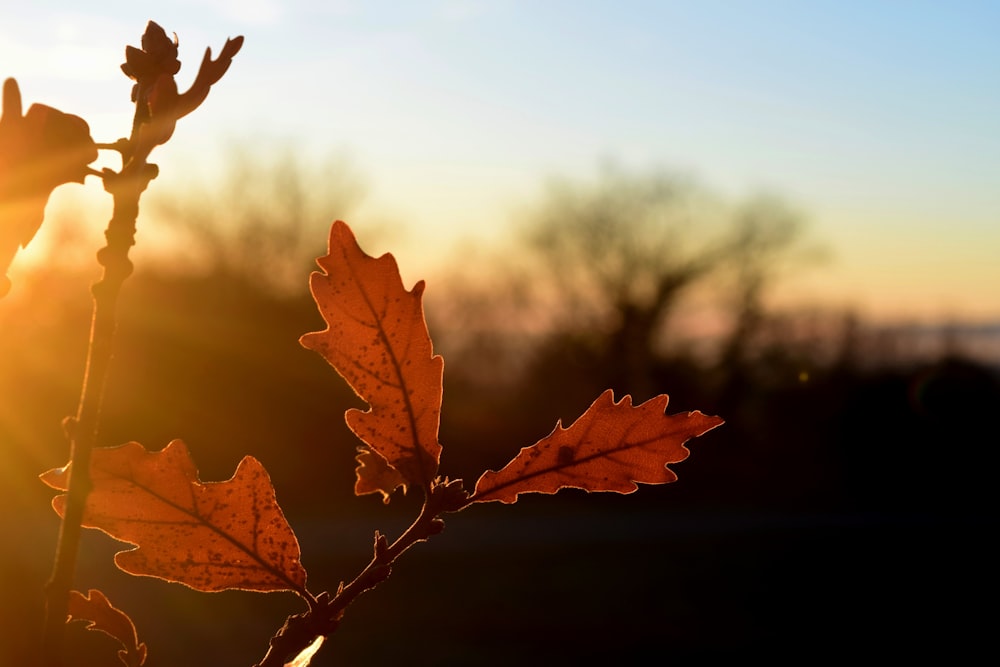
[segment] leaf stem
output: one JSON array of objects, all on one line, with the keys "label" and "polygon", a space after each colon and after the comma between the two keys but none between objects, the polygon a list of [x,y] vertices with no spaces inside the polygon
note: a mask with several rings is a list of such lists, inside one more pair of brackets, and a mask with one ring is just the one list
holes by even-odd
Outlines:
[{"label": "leaf stem", "polygon": [[43,633],[44,664],[53,667],[61,664],[69,595],[72,585],[79,546],[82,520],[87,497],[91,489],[90,468],[91,453],[95,445],[105,385],[113,350],[118,298],[122,285],[134,269],[127,253],[133,244],[140,196],[156,173],[156,167],[141,161],[131,161],[118,173],[104,170],[105,189],[114,197],[113,213],[105,234],[107,245],[96,253],[98,261],[104,268],[102,278],[91,287],[94,305],[87,360],[80,400],[76,416],[65,421],[70,442],[70,459],[73,463],[70,476],[66,508],[61,524],[53,570],[46,587],[46,615]]},{"label": "leaf stem", "polygon": [[446,486],[432,486],[420,513],[410,526],[390,545],[384,536],[376,530],[372,560],[348,585],[341,584],[335,596],[324,593],[315,598],[315,604],[310,602],[310,611],[288,617],[284,625],[271,639],[268,651],[263,660],[253,667],[281,667],[307,648],[320,636],[328,637],[335,632],[348,606],[357,598],[389,577],[394,561],[412,546],[441,532],[444,528],[444,522],[439,515],[450,510],[450,498],[444,491]]}]

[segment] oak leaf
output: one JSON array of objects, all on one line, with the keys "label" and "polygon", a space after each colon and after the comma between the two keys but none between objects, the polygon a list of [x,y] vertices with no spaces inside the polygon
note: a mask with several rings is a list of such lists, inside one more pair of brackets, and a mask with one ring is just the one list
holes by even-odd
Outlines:
[{"label": "oak leaf", "polygon": [[147,648],[144,643],[139,642],[135,626],[127,614],[113,606],[104,594],[99,590],[91,589],[86,596],[77,591],[70,591],[68,602],[69,621],[87,621],[86,629],[103,632],[118,640],[124,648],[118,651],[119,659],[128,667],[139,667],[145,663]]},{"label": "oak leaf", "polygon": [[[115,554],[116,565],[126,572],[178,582],[200,591],[239,589],[265,592],[284,590],[305,592],[306,573],[301,564],[298,541],[277,503],[268,474],[258,461],[249,455],[241,461],[231,479],[221,482],[202,483],[184,443],[176,439],[159,452],[149,452],[136,441],[118,447],[94,449],[90,469],[93,487],[87,499],[82,526],[99,529],[114,538],[137,546]],[[72,463],[45,473],[40,477],[47,485],[67,491]],[[53,507],[62,517],[66,503],[66,493],[53,498]]]},{"label": "oak leaf", "polygon": [[630,493],[638,488],[636,483],[660,484],[675,481],[677,477],[666,465],[684,460],[689,454],[684,442],[724,423],[721,418],[705,415],[697,411],[671,415],[664,414],[669,397],[661,395],[633,408],[630,395],[615,403],[612,390],[607,390],[567,429],[559,422],[551,434],[534,445],[525,448],[499,472],[487,471],[478,480],[471,502],[499,501],[512,504],[520,493],[554,493],[563,488]]},{"label": "oak leaf", "polygon": [[15,79],[7,79],[3,85],[0,125],[0,297],[5,294],[9,286],[5,273],[18,248],[26,247],[33,238],[43,221],[45,207],[52,191],[60,185],[72,182],[82,183],[88,172],[87,166],[98,158],[97,146],[91,138],[88,124],[81,118],[41,104],[32,104],[23,116],[20,90]]},{"label": "oak leaf", "polygon": [[[422,308],[423,280],[408,291],[404,289],[394,257],[387,253],[375,259],[362,251],[349,227],[339,220],[332,225],[328,254],[316,261],[324,272],[314,272],[310,279],[311,292],[328,328],[303,335],[300,340],[302,346],[320,353],[371,407],[366,411],[351,408],[345,416],[349,427],[368,447],[401,475],[404,492],[409,483],[428,490],[437,473],[441,449],[438,438],[442,392],[443,359],[434,355]],[[368,476],[359,465],[359,492],[391,494],[399,478],[378,481],[386,476]]]},{"label": "oak leaf", "polygon": [[178,56],[179,41],[176,34],[170,39],[163,28],[150,20],[141,39],[141,48],[126,46],[126,62],[121,65],[123,73],[136,82],[132,91],[132,100],[137,103],[138,132],[133,150],[135,155],[145,157],[158,145],[165,143],[173,134],[177,121],[198,107],[206,98],[212,85],[218,82],[227,71],[233,58],[242,49],[243,36],[227,39],[218,58],[213,60],[210,48],[206,50],[196,78],[187,92],[179,94],[175,78],[181,66]]},{"label": "oak leaf", "polygon": [[359,447],[357,456],[355,458],[358,464],[356,470],[355,494],[359,496],[374,493],[380,493],[385,504],[389,503],[392,492],[398,488],[406,486],[406,481],[398,470],[389,465],[381,455],[365,447]]}]

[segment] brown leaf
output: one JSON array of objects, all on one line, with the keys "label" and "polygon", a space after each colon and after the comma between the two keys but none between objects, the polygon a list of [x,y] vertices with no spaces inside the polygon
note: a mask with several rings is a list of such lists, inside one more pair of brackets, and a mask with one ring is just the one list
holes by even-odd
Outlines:
[{"label": "brown leaf", "polygon": [[177,57],[179,42],[176,35],[171,39],[163,28],[153,21],[148,21],[141,40],[141,48],[126,45],[126,62],[121,65],[122,71],[130,78],[140,83],[144,83],[158,78],[162,75],[172,76],[179,71],[181,64]]},{"label": "brown leaf", "polygon": [[487,471],[478,480],[471,502],[498,501],[512,504],[520,493],[554,493],[563,488],[578,488],[590,491],[612,491],[629,494],[637,489],[636,483],[662,484],[676,480],[676,476],[666,465],[684,460],[690,453],[684,445],[689,438],[698,436],[723,423],[722,419],[697,412],[664,415],[669,397],[661,395],[633,408],[629,395],[616,404],[611,390],[607,390],[567,429],[559,423],[551,434],[534,445],[522,449],[518,456],[499,472]]},{"label": "brown leaf", "polygon": [[26,247],[42,224],[45,206],[53,190],[60,185],[72,182],[82,183],[88,171],[87,166],[99,156],[86,122],[81,118],[41,104],[33,104],[23,116],[20,90],[14,79],[8,79],[3,84],[2,115],[0,119],[0,297],[7,291],[6,270],[19,247]]},{"label": "brown leaf", "polygon": [[118,640],[124,648],[118,652],[120,660],[128,667],[139,667],[144,664],[147,653],[147,645],[139,642],[135,626],[127,614],[113,606],[100,590],[91,589],[86,596],[77,591],[70,591],[68,602],[69,621],[87,621],[86,629],[103,632]]},{"label": "brown leaf", "polygon": [[[159,452],[148,452],[138,443],[132,442],[119,447],[94,449],[91,469],[93,488],[88,497],[82,525],[99,529],[116,539],[134,544],[136,548],[115,554],[117,567],[132,574],[157,577],[203,591],[234,589],[265,591],[293,590],[302,594],[305,590],[306,574],[300,562],[299,545],[278,504],[267,472],[257,460],[248,456],[241,461],[233,477],[225,482],[202,483],[185,445],[177,439]],[[66,491],[72,464],[45,472],[40,478],[51,487]],[[54,497],[53,506],[61,516],[65,508],[66,494]]]},{"label": "brown leaf", "polygon": [[243,36],[227,39],[220,52],[219,57],[213,60],[210,47],[206,49],[204,56],[197,75],[189,90],[179,96],[176,111],[178,119],[188,114],[200,105],[208,95],[210,87],[219,81],[231,65],[232,59],[241,49],[244,41]]},{"label": "brown leaf", "polygon": [[[424,319],[421,300],[424,283],[419,281],[411,291],[404,290],[394,257],[388,254],[373,258],[363,253],[347,224],[337,221],[332,225],[328,254],[317,261],[325,273],[313,272],[310,282],[312,294],[327,325],[324,331],[304,334],[300,340],[302,345],[321,354],[371,407],[368,411],[352,409],[347,412],[347,422],[353,432],[400,474],[407,484],[414,484],[427,490],[437,473],[441,448],[438,438],[442,389],[443,359],[434,355]],[[386,491],[380,487],[371,491]]]},{"label": "brown leaf", "polygon": [[406,481],[399,471],[389,465],[381,455],[365,447],[358,447],[358,454],[355,458],[357,462],[355,490],[357,496],[375,493],[380,493],[385,504],[389,503],[391,494],[398,488],[405,487]]},{"label": "brown leaf", "polygon": [[173,134],[177,120],[193,111],[205,100],[212,85],[219,81],[231,65],[232,59],[240,50],[244,40],[242,36],[227,39],[218,58],[213,61],[210,48],[206,50],[197,75],[189,90],[179,95],[174,76],[179,72],[181,64],[177,58],[179,42],[176,36],[169,38],[164,29],[153,21],[149,21],[141,41],[141,49],[131,46],[126,47],[126,62],[121,65],[122,71],[136,82],[132,92],[132,100],[138,103],[138,131],[134,148],[134,155],[145,157],[158,145],[165,143]]}]

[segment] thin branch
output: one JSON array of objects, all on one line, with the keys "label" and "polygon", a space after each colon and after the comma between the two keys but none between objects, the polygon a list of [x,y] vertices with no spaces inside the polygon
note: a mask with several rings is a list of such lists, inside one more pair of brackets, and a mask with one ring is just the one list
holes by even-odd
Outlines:
[{"label": "thin branch", "polygon": [[311,646],[318,636],[328,637],[335,632],[349,605],[362,594],[370,590],[389,577],[394,561],[412,546],[442,532],[445,526],[440,514],[459,511],[470,504],[460,479],[449,482],[435,482],[419,515],[407,529],[390,545],[383,534],[375,532],[373,560],[348,584],[340,586],[335,596],[324,593],[320,594],[307,612],[287,617],[284,626],[272,637],[266,656],[255,667],[281,667]]},{"label": "thin branch", "polygon": [[[46,617],[43,632],[43,662],[48,667],[61,666],[70,591],[72,587],[86,501],[93,484],[90,475],[91,454],[95,446],[104,391],[113,350],[118,298],[123,284],[134,268],[127,254],[134,243],[140,197],[159,170],[146,160],[153,147],[166,141],[173,132],[173,124],[179,116],[176,109],[157,109],[165,123],[158,133],[150,129],[151,119],[153,87],[160,86],[156,92],[172,99],[177,97],[173,75],[181,65],[176,59],[176,36],[172,45],[161,27],[150,20],[143,36],[142,49],[128,46],[122,71],[137,82],[132,94],[135,105],[131,136],[109,144],[97,144],[98,148],[119,151],[123,166],[119,174],[106,168],[101,174],[105,188],[113,197],[114,205],[112,217],[105,232],[106,246],[97,252],[98,263],[104,268],[102,278],[92,286],[94,305],[86,369],[76,416],[65,421],[70,447],[71,471],[52,574],[46,586]],[[243,37],[228,39],[218,60],[213,61],[207,51],[194,87],[185,96],[184,113],[190,112],[204,100],[210,86],[219,80],[242,45]]]},{"label": "thin branch", "polygon": [[91,453],[95,445],[105,385],[113,350],[118,298],[122,285],[134,269],[127,253],[133,244],[141,194],[156,174],[156,167],[143,161],[128,163],[120,174],[104,171],[105,187],[114,199],[113,213],[105,234],[107,245],[96,253],[98,261],[104,268],[101,280],[92,286],[94,306],[86,369],[76,417],[66,419],[72,465],[65,512],[61,524],[53,570],[46,587],[47,606],[43,637],[44,664],[50,667],[61,665],[66,621],[68,614],[68,596],[71,589],[80,540],[82,520],[87,497],[91,489],[90,468]]}]

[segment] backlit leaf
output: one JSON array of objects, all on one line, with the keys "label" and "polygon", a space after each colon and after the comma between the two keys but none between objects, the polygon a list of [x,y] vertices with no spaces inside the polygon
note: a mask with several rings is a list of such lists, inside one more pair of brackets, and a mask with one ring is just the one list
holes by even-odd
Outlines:
[{"label": "backlit leaf", "polygon": [[[299,545],[278,504],[267,472],[257,460],[248,456],[241,461],[232,479],[221,482],[202,483],[185,445],[177,439],[159,452],[147,452],[141,444],[133,442],[119,447],[94,449],[91,467],[93,489],[87,499],[82,525],[99,529],[114,538],[137,546],[114,556],[118,567],[131,574],[157,577],[203,591],[234,589],[265,591],[291,590],[304,593],[306,574],[300,562]],[[43,473],[42,480],[51,487],[66,491],[72,464]],[[53,506],[61,516],[65,510],[66,494],[54,497]]]},{"label": "backlit leaf", "polygon": [[355,490],[356,495],[362,495],[378,493],[382,495],[384,503],[388,503],[391,495],[397,488],[405,486],[406,481],[398,471],[390,466],[379,454],[361,446],[356,457],[357,462]]},{"label": "backlit leaf", "polygon": [[[370,405],[369,411],[349,410],[345,418],[353,432],[409,483],[427,489],[437,474],[441,448],[438,438],[442,390],[443,359],[434,355],[422,308],[423,281],[419,282],[409,292],[404,289],[395,260],[389,253],[375,259],[363,253],[347,224],[337,221],[332,225],[328,254],[317,261],[325,273],[313,272],[310,282],[312,294],[327,325],[324,331],[304,334],[300,340],[302,345],[321,354],[347,381],[358,395]],[[367,492],[387,491],[380,486]]]},{"label": "backlit leaf", "polygon": [[149,20],[141,40],[141,48],[126,46],[126,62],[121,65],[122,72],[136,82],[132,92],[132,100],[137,103],[139,125],[134,147],[134,154],[146,157],[155,146],[165,143],[172,136],[177,121],[198,107],[206,98],[212,85],[218,82],[227,71],[233,58],[240,50],[244,41],[242,36],[226,40],[218,59],[211,59],[211,49],[207,49],[194,82],[187,92],[179,94],[175,77],[181,66],[178,56],[178,42],[176,35],[171,39],[163,28],[154,22]]},{"label": "backlit leaf", "polygon": [[666,465],[684,460],[689,454],[684,442],[724,423],[722,419],[697,412],[664,415],[669,397],[661,395],[633,408],[629,395],[617,403],[609,389],[603,393],[578,420],[566,429],[559,423],[551,434],[534,445],[522,449],[518,456],[498,472],[487,471],[478,480],[472,502],[499,501],[512,504],[520,493],[554,493],[563,488],[630,493],[637,489],[636,483],[662,484],[676,480],[676,476]]},{"label": "backlit leaf", "polygon": [[31,241],[42,223],[46,204],[53,190],[60,185],[72,182],[82,183],[88,172],[88,165],[99,157],[97,147],[91,138],[88,124],[81,118],[41,104],[33,104],[23,116],[20,89],[14,79],[7,79],[3,84],[0,118],[0,297],[5,294],[9,286],[6,271],[16,252]]},{"label": "backlit leaf", "polygon": [[139,642],[135,627],[128,615],[113,606],[100,590],[91,589],[86,596],[77,591],[70,591],[68,602],[69,621],[87,621],[86,627],[90,630],[103,632],[118,640],[124,648],[118,651],[119,659],[128,667],[140,667],[145,661],[147,653],[147,645]]}]

